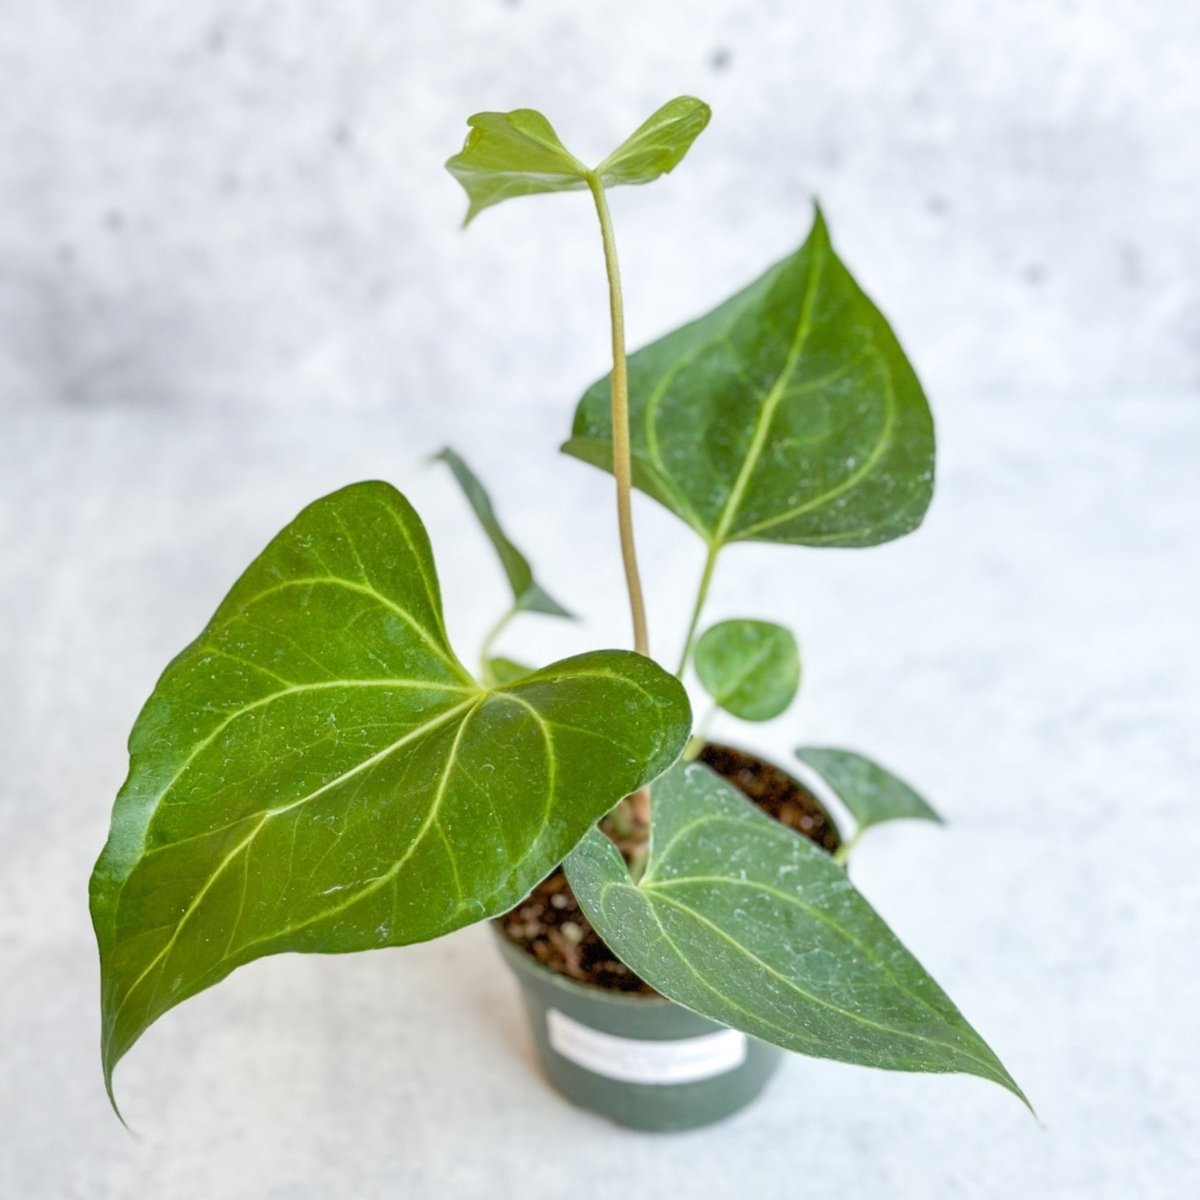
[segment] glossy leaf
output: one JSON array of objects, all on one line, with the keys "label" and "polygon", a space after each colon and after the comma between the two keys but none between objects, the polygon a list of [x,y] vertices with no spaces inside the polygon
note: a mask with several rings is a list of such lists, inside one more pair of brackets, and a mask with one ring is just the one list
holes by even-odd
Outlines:
[{"label": "glossy leaf", "polygon": [[871,826],[897,819],[921,819],[940,823],[942,819],[930,805],[908,784],[866,756],[851,751],[822,747],[798,747],[795,752],[797,758],[816,772],[826,783],[850,813],[861,832]]},{"label": "glossy leaf", "polygon": [[606,943],[637,973],[667,997],[710,1018],[800,1053],[876,1067],[919,1072],[965,1072],[991,1080],[1021,1096],[1021,1092],[994,1054],[850,882],[844,870],[808,840],[764,815],[729,785],[699,763],[676,767],[653,787],[652,852],[643,878],[635,885],[616,846],[598,831],[591,831],[566,860],[567,878],[585,913]]},{"label": "glossy leaf", "polygon": [[483,209],[511,198],[532,194],[579,190],[587,187],[588,169],[565,149],[551,125],[542,114],[530,109],[519,109],[507,113],[487,112],[476,114],[468,119],[470,130],[462,150],[447,161],[446,167],[468,193],[469,208],[463,224],[468,223]]},{"label": "glossy leaf", "polygon": [[532,109],[479,113],[467,119],[470,130],[462,151],[448,160],[445,166],[466,190],[470,204],[464,225],[487,207],[518,196],[585,189],[596,178],[604,187],[647,183],[668,172],[679,163],[712,115],[707,105],[693,97],[681,96],[663,105],[593,171],[567,150],[547,119]]},{"label": "glossy leaf", "polygon": [[744,619],[722,621],[706,631],[697,644],[694,662],[699,681],[721,708],[747,721],[766,721],[782,713],[792,702],[798,689],[800,677],[799,651],[794,637],[789,630],[774,623]]},{"label": "glossy leaf", "polygon": [[253,959],[283,951],[346,952],[422,941],[508,909],[546,875],[600,815],[676,759],[689,733],[690,714],[682,686],[647,658],[621,651],[590,653],[550,665],[506,687],[483,689],[462,666],[448,644],[434,565],[425,530],[407,500],[385,483],[362,483],[318,500],[282,531],[237,582],[202,634],[168,666],[132,730],[129,776],[116,801],[110,837],[92,875],[91,908],[101,954],[104,1069],[111,1088],[112,1067],[162,1013]]},{"label": "glossy leaf", "polygon": [[[919,524],[932,496],[934,460],[933,422],[921,386],[886,321],[858,287],[833,250],[820,212],[803,247],[709,314],[638,351],[628,359],[634,484],[680,516],[714,547],[743,539],[850,548],[878,544],[908,533]],[[603,469],[611,469],[610,382],[606,377],[587,391],[578,408],[566,452]]]},{"label": "glossy leaf", "polygon": [[704,102],[689,96],[680,96],[663,105],[595,169],[605,187],[627,184],[645,184],[671,171],[678,165],[711,118],[711,109]]},{"label": "glossy leaf", "polygon": [[455,451],[447,446],[435,457],[448,465],[467,498],[473,510],[499,557],[511,588],[515,609],[571,618],[572,614],[549,595],[534,578],[529,562],[506,535],[497,518],[489,496],[475,474]]}]

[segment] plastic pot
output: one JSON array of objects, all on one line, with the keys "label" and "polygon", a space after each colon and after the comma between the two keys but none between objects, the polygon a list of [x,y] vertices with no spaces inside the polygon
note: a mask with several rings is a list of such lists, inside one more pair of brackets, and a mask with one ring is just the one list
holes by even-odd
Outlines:
[{"label": "plastic pot", "polygon": [[778,1067],[785,1052],[713,1022],[663,998],[626,994],[580,984],[546,967],[507,940],[500,929],[493,926],[502,956],[518,980],[542,1067],[550,1083],[569,1101],[627,1127],[650,1132],[678,1131],[706,1126],[737,1112],[757,1097]]}]

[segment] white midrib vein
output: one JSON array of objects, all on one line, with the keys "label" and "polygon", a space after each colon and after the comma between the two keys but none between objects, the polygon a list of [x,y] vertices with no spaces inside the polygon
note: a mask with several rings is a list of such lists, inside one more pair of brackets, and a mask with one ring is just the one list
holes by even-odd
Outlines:
[{"label": "white midrib vein", "polygon": [[720,515],[717,525],[710,540],[710,545],[719,546],[724,543],[766,442],[775,413],[790,383],[811,329],[816,295],[825,260],[824,248],[819,244],[814,248],[813,261],[809,274],[796,333],[783,368],[767,395],[748,452]]},{"label": "white midrib vein", "polygon": [[[897,1027],[886,1025],[844,1008],[805,989],[729,935],[726,931],[691,907],[662,894],[660,884],[653,889],[660,901],[677,910],[704,926],[770,975],[810,1002],[829,1009],[848,1020],[852,1020],[890,1035],[949,1050],[975,1063],[993,1079],[998,1078],[995,1066],[961,1046]],[[651,901],[648,907],[662,933],[682,962],[694,971],[689,961],[665,929]],[[748,1011],[707,983],[710,991],[740,1011]],[[747,1014],[777,1029],[782,1027],[755,1014]],[[795,1031],[786,1030],[790,1035]]]},{"label": "white midrib vein", "polygon": [[897,412],[894,384],[888,371],[881,369],[886,395],[884,424],[876,441],[860,466],[837,485],[805,502],[739,530],[742,539],[748,538],[761,531],[774,527],[812,510],[826,505],[855,486],[870,474],[891,445]]},{"label": "white midrib vein", "polygon": [[[665,846],[653,855],[650,863],[638,886],[642,890],[653,890],[686,884],[703,883],[756,889],[775,896],[786,904],[800,908],[855,946],[864,956],[876,964],[900,990],[941,1018],[943,1014],[901,980],[869,945],[858,940],[850,931],[817,908],[795,895],[756,880],[742,880],[728,876],[681,874],[663,880],[658,873],[659,868],[668,863],[672,850],[693,830],[706,824],[731,823],[737,831],[745,831],[747,822],[744,817],[708,812],[685,823],[673,832]],[[780,829],[770,828],[770,837],[778,840]],[[757,813],[752,819],[756,825],[760,824]],[[814,847],[816,853],[825,854]],[[802,841],[799,848],[807,844]]]},{"label": "white midrib vein", "polygon": [[[247,834],[225,855],[193,898],[177,923],[171,936],[127,989],[112,1017],[106,1043],[106,1057],[121,1013],[137,989],[155,967],[165,960],[175,946],[184,927],[215,883],[229,866],[250,844],[270,819],[307,803],[381,761],[402,747],[442,726],[467,710],[478,706],[486,696],[485,692],[445,711],[306,795],[277,808],[264,810]],[[391,871],[397,871],[409,857],[427,830],[440,804],[449,770],[455,758],[452,751],[434,803],[414,842]],[[456,750],[467,722],[465,716],[454,743]],[[362,898],[360,892],[354,899]]]}]

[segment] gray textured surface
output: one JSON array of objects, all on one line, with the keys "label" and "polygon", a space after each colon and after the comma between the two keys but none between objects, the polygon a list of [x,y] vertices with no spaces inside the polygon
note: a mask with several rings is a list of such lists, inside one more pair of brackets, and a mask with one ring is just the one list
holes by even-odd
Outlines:
[{"label": "gray textured surface", "polygon": [[[0,2],[0,1046],[0,1196],[36,1200],[357,1200],[425,1196],[606,1195],[1119,1200],[1200,1195],[1197,741],[1200,481],[1200,229],[1193,210],[1200,163],[1200,8],[1183,2],[766,2],[587,6],[555,0],[193,4]],[[84,888],[124,766],[123,737],[163,663],[197,631],[248,557],[308,499],[359,477],[385,476],[406,489],[431,526],[456,640],[468,650],[501,603],[504,586],[449,479],[420,459],[450,439],[478,465],[551,590],[588,614],[584,631],[530,618],[505,646],[548,656],[627,638],[605,478],[552,455],[574,398],[604,362],[603,287],[592,217],[576,196],[496,209],[463,237],[453,227],[464,202],[441,168],[474,108],[537,104],[584,154],[600,154],[666,95],[687,89],[712,101],[717,117],[679,173],[653,189],[614,196],[635,344],[705,307],[797,243],[817,190],[843,253],[894,318],[934,394],[941,435],[940,498],[919,536],[863,555],[735,547],[720,573],[710,615],[774,617],[798,628],[807,663],[800,707],[751,739],[780,757],[798,739],[859,744],[921,785],[950,826],[877,831],[861,850],[857,880],[1000,1052],[1040,1109],[1043,1128],[998,1090],[972,1080],[891,1076],[794,1059],[761,1107],[719,1129],[666,1140],[627,1135],[558,1104],[534,1073],[513,990],[479,929],[418,949],[336,959],[284,957],[253,965],[164,1020],[123,1065],[117,1082],[140,1141],[127,1138],[105,1107],[97,1053],[96,975]],[[700,563],[698,549],[658,508],[640,505],[654,631],[671,655]]]},{"label": "gray textured surface", "polygon": [[[155,3],[0,0],[0,191],[5,199],[0,231],[0,392],[94,403],[132,398],[147,403],[245,402],[385,407],[402,397],[468,396],[499,404],[568,393],[605,345],[593,316],[603,286],[585,199],[556,197],[489,212],[465,238],[454,227],[466,204],[440,163],[461,144],[466,114],[481,108],[542,107],[581,155],[598,159],[665,97],[689,90],[711,101],[716,117],[679,173],[650,191],[616,193],[613,204],[627,266],[631,336],[636,343],[693,315],[799,243],[813,191],[823,197],[836,241],[896,318],[934,390],[1031,388],[1039,393],[1195,387],[1200,380],[1200,227],[1194,217],[1200,165],[1200,5],[1159,0],[958,0],[780,0],[592,5],[556,0],[378,0]],[[479,295],[504,304],[503,336]],[[553,322],[543,298],[554,287]]]},{"label": "gray textured surface", "polygon": [[[807,656],[800,706],[750,739],[780,756],[798,739],[860,744],[920,784],[950,824],[876,831],[861,849],[856,879],[997,1048],[1040,1110],[1043,1128],[998,1089],[970,1079],[893,1076],[795,1058],[759,1108],[715,1130],[664,1140],[625,1134],[561,1105],[535,1075],[513,988],[478,928],[421,948],[331,959],[285,956],[252,965],[161,1021],[117,1073],[126,1112],[142,1138],[130,1140],[105,1108],[97,1051],[96,977],[84,887],[124,765],[123,736],[163,662],[196,631],[247,558],[309,498],[353,478],[385,474],[407,490],[432,527],[455,641],[467,651],[504,598],[504,584],[446,473],[417,463],[440,425],[493,481],[505,517],[554,591],[589,617],[586,630],[529,617],[505,645],[548,655],[626,637],[605,477],[540,451],[527,416],[295,417],[105,411],[15,415],[0,451],[3,486],[0,879],[0,1192],[4,1197],[337,1200],[395,1196],[516,1197],[532,1175],[546,1196],[662,1193],[692,1197],[844,1195],[882,1200],[1019,1196],[1097,1200],[1196,1195],[1200,1083],[1196,778],[1200,577],[1194,566],[1200,409],[1193,398],[1104,404],[1085,399],[1055,404],[954,401],[943,405],[941,494],[923,531],[889,547],[851,554],[737,546],[717,579],[712,617],[749,613],[795,623]],[[640,505],[654,624],[662,651],[673,653],[700,550],[659,508]],[[502,482],[503,463],[519,452],[522,468]]]}]

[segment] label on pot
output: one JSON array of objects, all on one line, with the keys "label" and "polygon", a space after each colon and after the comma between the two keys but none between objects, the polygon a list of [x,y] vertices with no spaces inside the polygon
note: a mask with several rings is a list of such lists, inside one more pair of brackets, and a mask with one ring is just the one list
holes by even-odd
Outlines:
[{"label": "label on pot", "polygon": [[690,1038],[659,1040],[625,1038],[590,1028],[551,1008],[547,1013],[548,1042],[558,1054],[591,1072],[621,1081],[645,1084],[681,1084],[699,1081],[734,1070],[746,1060],[748,1047],[747,1036],[738,1031],[726,1029]]}]

